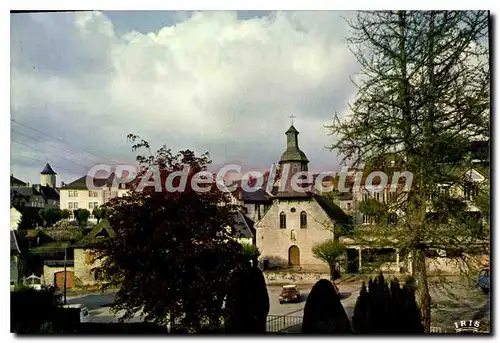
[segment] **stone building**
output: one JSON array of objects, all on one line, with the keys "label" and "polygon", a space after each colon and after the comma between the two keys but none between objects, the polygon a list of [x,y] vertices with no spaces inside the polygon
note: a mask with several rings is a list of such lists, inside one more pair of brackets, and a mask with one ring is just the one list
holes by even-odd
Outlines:
[{"label": "stone building", "polygon": [[281,187],[278,181],[271,197],[272,204],[261,220],[256,223],[257,246],[261,253],[260,259],[265,269],[269,267],[291,267],[304,270],[328,270],[326,263],[314,257],[312,251],[313,245],[334,238],[334,229],[349,222],[348,216],[335,204],[321,195],[310,192],[296,192],[291,187],[290,180],[297,172],[308,172],[308,160],[304,152],[299,148],[298,139],[299,133],[293,125],[286,131],[287,141],[287,146],[279,162],[280,170],[290,170],[289,177],[283,180],[287,183]]},{"label": "stone building", "polygon": [[48,208],[59,208],[59,192],[56,186],[56,176],[57,174],[48,163],[40,173],[40,183],[31,185],[11,175],[10,180],[10,185],[11,205],[21,207]]},{"label": "stone building", "polygon": [[101,275],[93,269],[99,266],[99,262],[94,259],[94,253],[92,249],[94,245],[100,241],[107,239],[111,239],[115,236],[115,232],[111,227],[107,219],[103,219],[80,241],[73,245],[74,251],[74,271],[75,277],[80,285],[93,285],[99,283],[101,280]]}]

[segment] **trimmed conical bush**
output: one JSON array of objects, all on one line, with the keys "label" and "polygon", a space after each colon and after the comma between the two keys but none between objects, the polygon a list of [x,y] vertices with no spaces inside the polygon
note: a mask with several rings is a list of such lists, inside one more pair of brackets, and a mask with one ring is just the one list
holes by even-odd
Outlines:
[{"label": "trimmed conical bush", "polygon": [[264,276],[259,268],[255,267],[247,267],[236,274],[233,279],[232,285],[226,300],[226,313],[225,330],[229,333],[265,333],[267,317],[270,307],[268,294]]},{"label": "trimmed conical bush", "polygon": [[343,334],[352,332],[350,322],[340,300],[340,297],[335,290],[332,283],[329,280],[323,279],[317,282],[313,287],[307,299],[304,310],[304,314],[302,326],[302,332],[312,334]]}]

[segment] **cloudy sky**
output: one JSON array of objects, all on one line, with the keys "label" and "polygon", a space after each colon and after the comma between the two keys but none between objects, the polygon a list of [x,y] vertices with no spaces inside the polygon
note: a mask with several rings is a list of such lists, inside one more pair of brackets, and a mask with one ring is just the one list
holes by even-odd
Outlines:
[{"label": "cloudy sky", "polygon": [[209,151],[215,165],[241,164],[244,170],[265,170],[278,160],[285,148],[285,132],[290,125],[290,114],[296,115],[295,126],[300,131],[299,144],[310,160],[310,171],[337,170],[338,157],[324,147],[333,140],[323,125],[330,123],[334,112],[344,113],[355,91],[349,77],[357,72],[357,64],[345,44],[349,30],[343,18],[353,13],[328,11],[314,12],[158,12],[100,12],[11,14],[11,172],[25,181],[38,182],[38,174],[48,160],[59,175],[58,181],[69,182],[82,175],[95,164],[133,162],[135,156],[125,138],[128,133],[139,134],[157,148],[163,144],[175,150],[192,149],[199,153]]}]

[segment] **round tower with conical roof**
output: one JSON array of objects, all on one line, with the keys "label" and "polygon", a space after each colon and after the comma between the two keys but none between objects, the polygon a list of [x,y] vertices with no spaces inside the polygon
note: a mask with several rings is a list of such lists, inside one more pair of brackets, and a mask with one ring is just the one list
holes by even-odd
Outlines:
[{"label": "round tower with conical roof", "polygon": [[40,176],[40,182],[41,186],[48,186],[54,188],[56,187],[56,177],[57,173],[53,170],[49,164],[47,163],[43,170],[41,171]]}]

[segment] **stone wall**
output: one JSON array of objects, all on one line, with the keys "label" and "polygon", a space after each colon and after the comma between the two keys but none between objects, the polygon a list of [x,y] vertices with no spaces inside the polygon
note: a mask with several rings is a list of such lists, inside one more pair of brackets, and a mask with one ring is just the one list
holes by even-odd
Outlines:
[{"label": "stone wall", "polygon": [[330,279],[329,273],[315,273],[283,272],[275,272],[267,271],[263,273],[267,284],[288,284],[292,283],[301,284],[313,284],[322,279]]},{"label": "stone wall", "polygon": [[74,263],[75,277],[78,278],[82,285],[93,285],[97,283],[97,280],[95,279],[95,275],[91,270],[99,265],[95,261],[94,263],[90,263],[92,260],[91,256],[92,254],[92,250],[86,249],[74,249]]}]

